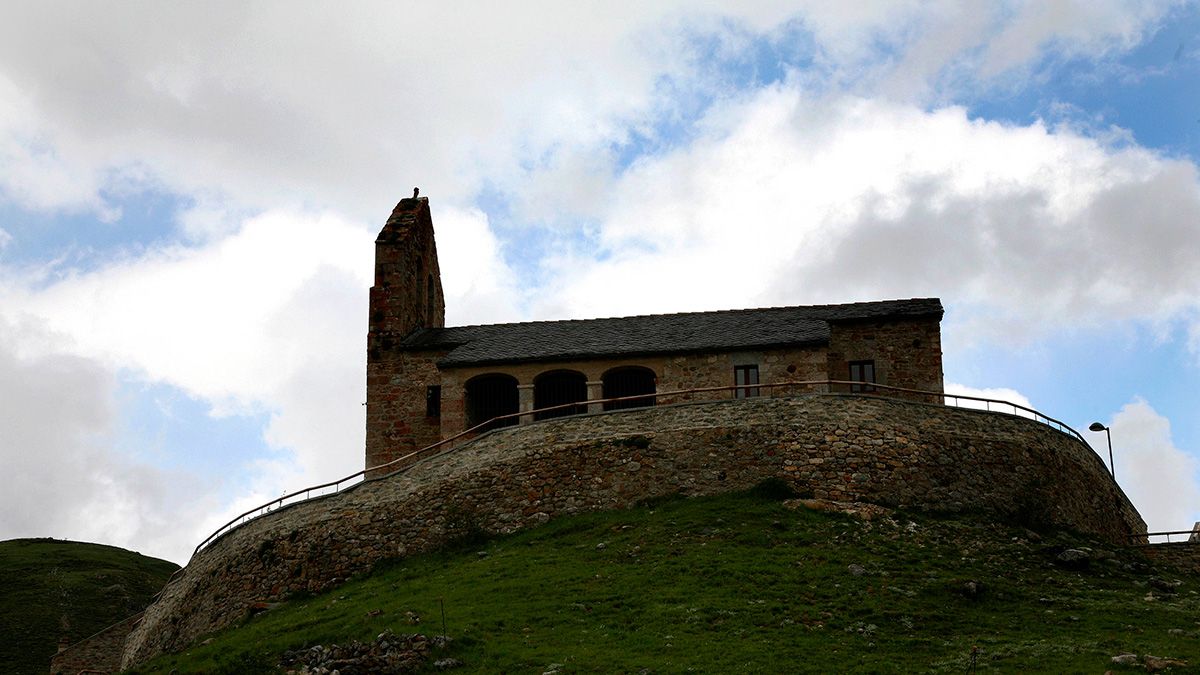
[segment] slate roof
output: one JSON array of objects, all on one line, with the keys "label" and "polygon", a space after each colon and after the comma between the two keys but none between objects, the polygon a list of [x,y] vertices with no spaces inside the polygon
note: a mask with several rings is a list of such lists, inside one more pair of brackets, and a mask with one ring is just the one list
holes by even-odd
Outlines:
[{"label": "slate roof", "polygon": [[621,356],[640,356],[660,354],[828,344],[831,323],[883,319],[941,317],[944,311],[939,299],[927,298],[830,305],[804,306],[667,314],[581,320],[567,320],[421,329],[407,336],[398,347],[404,351],[449,350],[439,362],[441,367]]}]

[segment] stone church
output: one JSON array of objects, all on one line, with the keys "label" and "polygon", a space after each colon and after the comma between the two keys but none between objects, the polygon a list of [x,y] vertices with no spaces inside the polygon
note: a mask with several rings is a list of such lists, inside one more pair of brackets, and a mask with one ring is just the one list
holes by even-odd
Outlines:
[{"label": "stone church", "polygon": [[782,307],[608,318],[447,327],[433,226],[427,197],[399,201],[376,241],[375,278],[371,289],[368,342],[366,468],[376,467],[499,416],[494,425],[523,424],[550,417],[670,403],[684,399],[667,392],[706,387],[730,387],[729,391],[709,396],[741,397],[802,394],[763,385],[791,381],[846,381],[852,384],[820,384],[816,390],[897,394],[873,384],[941,393],[943,387],[940,330],[943,309],[939,299],[912,299],[830,305]]}]

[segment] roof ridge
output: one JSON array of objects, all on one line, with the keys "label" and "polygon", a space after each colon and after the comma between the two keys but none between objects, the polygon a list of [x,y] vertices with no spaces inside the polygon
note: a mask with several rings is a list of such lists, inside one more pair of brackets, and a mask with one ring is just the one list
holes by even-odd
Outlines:
[{"label": "roof ridge", "polygon": [[621,320],[675,316],[690,316],[743,313],[776,310],[816,309],[844,308],[857,306],[895,304],[913,302],[936,302],[940,306],[940,297],[924,297],[842,303],[833,303],[813,305],[792,305],[713,310],[702,310],[686,312],[672,312],[586,318],[582,319],[571,318],[565,319],[545,319],[497,323],[485,323],[443,327],[439,330],[454,329],[501,327],[506,326],[578,323],[612,320]]}]

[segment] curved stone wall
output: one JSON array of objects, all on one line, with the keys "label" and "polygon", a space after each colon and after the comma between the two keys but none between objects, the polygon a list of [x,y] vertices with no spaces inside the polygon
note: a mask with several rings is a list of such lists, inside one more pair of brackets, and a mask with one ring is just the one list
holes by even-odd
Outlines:
[{"label": "curved stone wall", "polygon": [[1042,424],[1015,416],[868,396],[821,395],[796,398],[766,398],[668,406],[565,418],[500,430],[390,476],[365,482],[346,492],[282,509],[236,529],[197,554],[150,608],[125,645],[125,668],[163,652],[181,649],[202,634],[222,628],[244,616],[256,602],[276,600],[294,592],[325,590],[382,559],[426,551],[476,527],[492,532],[508,532],[574,512],[626,507],[646,498],[676,493],[694,496],[747,488],[769,477],[781,477],[802,493],[833,500],[855,500],[934,511],[986,511],[1002,517],[1025,517],[1098,535],[1122,545],[1131,533],[1145,533],[1145,524],[1088,445]]}]

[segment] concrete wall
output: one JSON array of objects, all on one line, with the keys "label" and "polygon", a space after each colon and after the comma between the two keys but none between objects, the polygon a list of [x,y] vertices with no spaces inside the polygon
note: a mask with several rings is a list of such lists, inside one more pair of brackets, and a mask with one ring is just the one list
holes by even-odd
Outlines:
[{"label": "concrete wall", "polygon": [[252,602],[277,600],[299,590],[322,591],[384,559],[430,550],[476,526],[498,534],[533,525],[566,513],[626,507],[646,498],[670,494],[703,495],[747,488],[769,477],[781,477],[801,492],[823,498],[865,501],[935,511],[978,511],[1072,527],[1124,545],[1130,533],[1145,532],[1145,524],[1090,448],[1072,437],[1026,418],[878,397],[831,394],[797,398],[766,398],[658,407],[564,418],[500,430],[396,474],[364,483],[345,493],[284,508],[230,532],[196,555],[150,608],[126,644],[123,665],[137,664],[161,652],[181,649],[203,634],[225,627],[245,615]]}]

